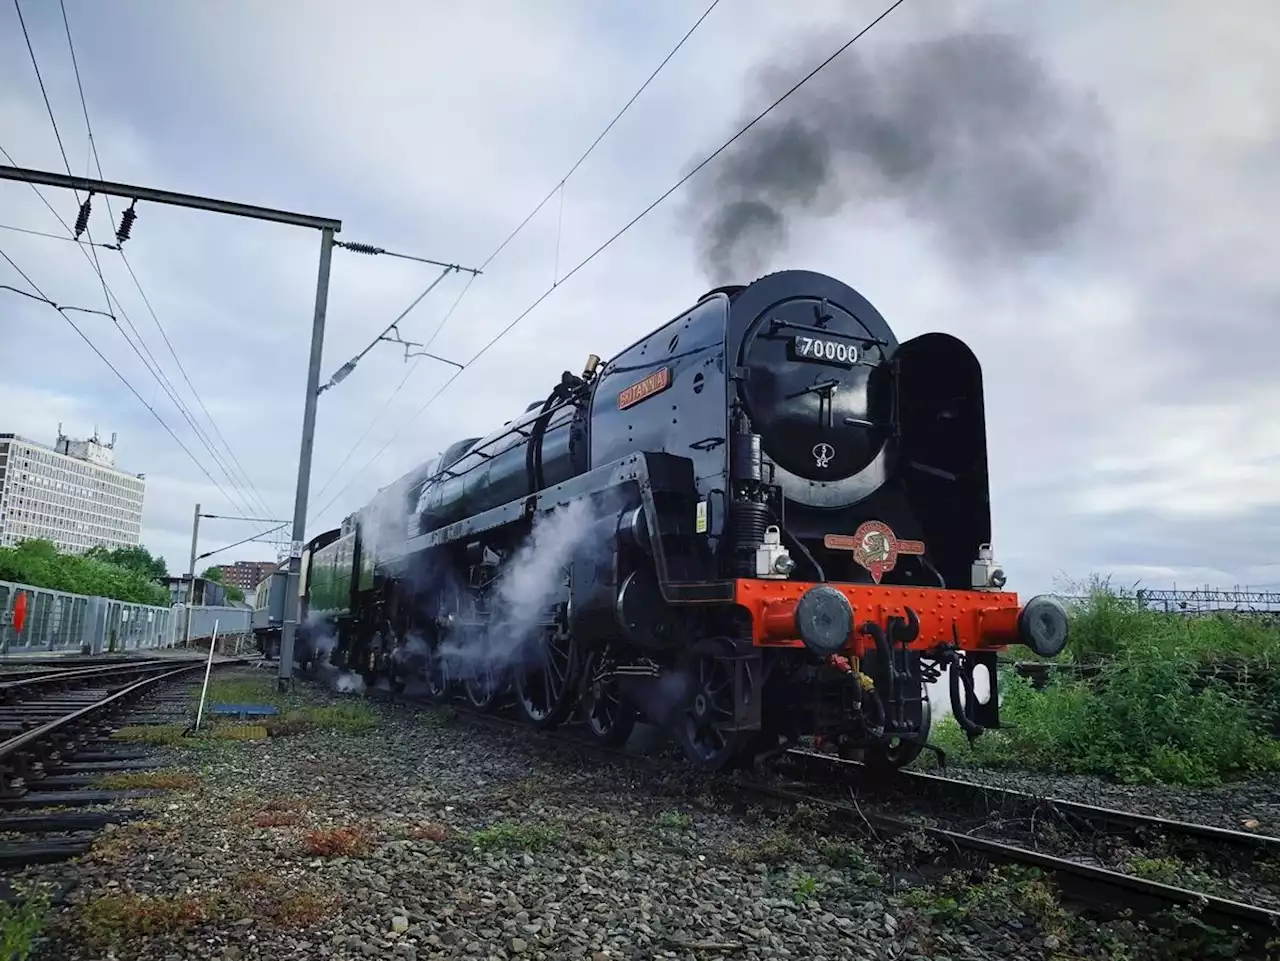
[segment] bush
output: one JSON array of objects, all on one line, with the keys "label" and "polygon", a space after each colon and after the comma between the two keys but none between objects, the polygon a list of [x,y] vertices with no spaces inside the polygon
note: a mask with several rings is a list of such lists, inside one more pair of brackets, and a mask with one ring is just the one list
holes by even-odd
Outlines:
[{"label": "bush", "polygon": [[122,601],[157,606],[169,606],[170,598],[168,591],[136,568],[122,566],[103,559],[104,555],[86,556],[59,553],[53,543],[45,540],[25,540],[13,548],[0,548],[0,579],[31,586],[90,596],[100,596]]},{"label": "bush", "polygon": [[959,761],[1069,773],[1103,774],[1129,783],[1164,782],[1207,787],[1227,778],[1280,770],[1280,742],[1270,736],[1263,706],[1216,680],[1201,683],[1193,661],[1167,658],[1152,649],[1149,656],[1107,666],[1093,681],[1057,679],[1038,692],[1028,680],[1006,670],[1000,673],[1002,723],[1011,727],[985,733],[970,751],[953,717],[938,725],[936,740]]},{"label": "bush", "polygon": [[1136,592],[1113,589],[1107,581],[1096,578],[1086,588],[1084,601],[1071,609],[1071,631],[1067,648],[1053,660],[1088,663],[1157,655],[1191,659],[1205,665],[1242,661],[1261,667],[1280,667],[1280,630],[1272,623],[1253,617],[1234,615],[1224,612],[1195,616],[1161,612],[1141,605]]}]

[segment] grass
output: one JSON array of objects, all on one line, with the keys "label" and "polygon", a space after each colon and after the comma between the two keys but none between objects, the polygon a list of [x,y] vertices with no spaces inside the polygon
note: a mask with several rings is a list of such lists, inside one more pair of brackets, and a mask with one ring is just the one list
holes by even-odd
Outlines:
[{"label": "grass", "polygon": [[1008,865],[993,869],[980,881],[975,882],[969,871],[951,871],[935,884],[911,889],[902,898],[902,903],[930,921],[944,926],[976,920],[998,924],[1025,918],[1033,919],[1043,933],[1066,943],[1071,935],[1071,918],[1062,907],[1056,891],[1037,868]]},{"label": "grass", "polygon": [[[218,891],[201,895],[146,896],[127,892],[104,894],[93,898],[83,905],[73,923],[77,937],[93,947],[105,948],[159,936],[187,934],[205,924],[250,918],[289,928],[307,927],[331,916],[337,905],[336,898],[261,871],[250,871],[235,877],[230,892]],[[12,955],[0,954],[5,961]]]},{"label": "grass", "polygon": [[1244,689],[1199,673],[1206,664],[1233,658],[1280,668],[1280,630],[1239,619],[1185,617],[1143,609],[1130,599],[1096,585],[1090,596],[1072,615],[1071,657],[1102,665],[1094,678],[1053,677],[1041,691],[1009,669],[1000,671],[1002,729],[986,732],[971,748],[952,716],[935,725],[933,739],[955,763],[1014,767],[1052,772],[1106,775],[1127,783],[1168,783],[1209,787],[1231,779],[1280,771],[1280,742],[1268,733],[1280,713],[1280,675],[1265,686]]},{"label": "grass", "polygon": [[559,832],[548,826],[506,822],[473,832],[471,839],[473,846],[485,850],[540,850],[551,846],[559,840]]},{"label": "grass", "polygon": [[220,896],[174,896],[150,897],[129,893],[100,895],[84,905],[79,916],[80,933],[89,944],[101,947],[120,944],[125,941],[162,935],[186,933],[201,924],[219,919],[234,913],[230,904]]},{"label": "grass", "polygon": [[49,922],[49,907],[47,896],[42,892],[30,891],[16,905],[0,901],[0,957],[6,961],[25,961],[31,956],[36,942]]},{"label": "grass", "polygon": [[1280,626],[1274,619],[1236,615],[1225,612],[1193,616],[1160,612],[1139,604],[1136,591],[1113,588],[1107,580],[1095,578],[1085,588],[1083,602],[1071,608],[1071,631],[1067,648],[1053,660],[1080,663],[1094,663],[1113,659],[1126,660],[1160,655],[1192,660],[1204,665],[1245,662],[1258,666],[1280,668]]},{"label": "grass", "polygon": [[280,694],[270,678],[233,678],[210,681],[205,707],[215,704],[263,704],[276,707],[280,713],[260,723],[245,724],[211,718],[207,713],[197,736],[186,735],[187,723],[122,727],[111,736],[115,740],[156,746],[210,749],[225,741],[249,741],[295,735],[324,730],[356,735],[366,733],[377,727],[379,718],[371,706],[361,701],[348,701],[325,706],[309,705],[293,694]]},{"label": "grass", "polygon": [[660,813],[654,820],[656,826],[680,830],[686,830],[692,827],[693,819],[690,814],[673,809]]},{"label": "grass", "polygon": [[158,789],[161,790],[180,790],[193,788],[199,785],[200,781],[199,777],[189,772],[174,770],[162,770],[158,771],[138,771],[107,775],[100,779],[98,783],[101,788],[108,790]]},{"label": "grass", "polygon": [[351,857],[359,857],[369,852],[372,847],[372,838],[367,830],[359,826],[347,826],[347,827],[316,829],[308,832],[303,838],[303,848],[311,855],[326,857],[338,856]]},{"label": "grass", "polygon": [[1185,662],[1158,660],[1112,666],[1094,681],[1056,679],[1040,691],[1011,671],[1002,671],[998,680],[1003,693],[1001,716],[1003,728],[987,732],[970,747],[953,716],[934,726],[934,742],[945,749],[953,762],[1056,772],[1105,775],[1126,783],[1168,783],[1209,787],[1233,778],[1280,770],[1280,742],[1269,735],[1265,709],[1216,680],[1197,690],[1195,669]]}]

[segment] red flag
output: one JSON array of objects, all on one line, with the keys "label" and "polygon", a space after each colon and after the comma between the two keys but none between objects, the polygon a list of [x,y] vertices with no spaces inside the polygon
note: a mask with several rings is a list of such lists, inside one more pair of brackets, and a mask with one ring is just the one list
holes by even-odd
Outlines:
[{"label": "red flag", "polygon": [[16,633],[21,633],[25,625],[27,613],[27,598],[26,593],[19,591],[14,604],[13,613],[13,628]]}]

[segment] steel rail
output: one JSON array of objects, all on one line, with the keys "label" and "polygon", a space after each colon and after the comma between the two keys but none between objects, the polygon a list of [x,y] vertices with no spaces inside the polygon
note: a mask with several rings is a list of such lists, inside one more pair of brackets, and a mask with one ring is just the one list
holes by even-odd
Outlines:
[{"label": "steel rail", "polygon": [[194,670],[204,668],[202,661],[169,670],[151,677],[141,679],[93,703],[79,708],[36,728],[0,743],[0,762],[31,748],[59,731],[109,707],[146,687]]},{"label": "steel rail", "polygon": [[[1239,849],[1254,855],[1280,855],[1280,837],[1237,830],[1096,805],[994,785],[948,777],[930,772],[903,769],[876,775],[892,786],[896,780],[910,790],[910,782],[935,791],[963,794],[970,799],[981,798],[1015,803],[1030,808],[1047,808],[1064,815],[1131,831],[1152,830],[1190,837],[1219,846]],[[787,754],[806,763],[818,763],[859,772],[867,772],[866,766],[860,762],[800,749],[790,749]]]},{"label": "steel rail", "polygon": [[76,682],[123,674],[139,673],[149,669],[153,670],[164,665],[166,661],[157,659],[142,661],[131,661],[127,663],[88,666],[19,677],[0,681],[0,698],[23,689],[36,688],[70,682]]},{"label": "steel rail", "polygon": [[831,812],[850,815],[849,826],[854,831],[858,822],[889,834],[920,833],[954,850],[974,852],[1004,863],[1030,864],[1053,872],[1067,895],[1095,905],[1123,903],[1149,912],[1178,904],[1191,908],[1207,923],[1227,928],[1236,927],[1262,944],[1280,934],[1280,912],[1147,879],[1005,843],[863,810],[852,804],[814,797],[782,788],[739,780],[738,786],[751,793],[823,808]]}]

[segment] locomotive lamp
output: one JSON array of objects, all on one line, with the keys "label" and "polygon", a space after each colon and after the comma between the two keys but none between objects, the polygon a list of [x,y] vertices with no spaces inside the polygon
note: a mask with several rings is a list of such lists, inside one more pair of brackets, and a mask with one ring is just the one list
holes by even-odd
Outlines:
[{"label": "locomotive lamp", "polygon": [[796,565],[786,549],[782,546],[779,527],[771,525],[765,529],[762,542],[756,550],[756,558],[755,573],[757,577],[775,579],[788,577]]},{"label": "locomotive lamp", "polygon": [[972,563],[971,578],[972,588],[976,590],[1001,590],[1007,581],[1007,577],[1003,571],[996,563],[990,544],[980,545],[977,559]]}]

